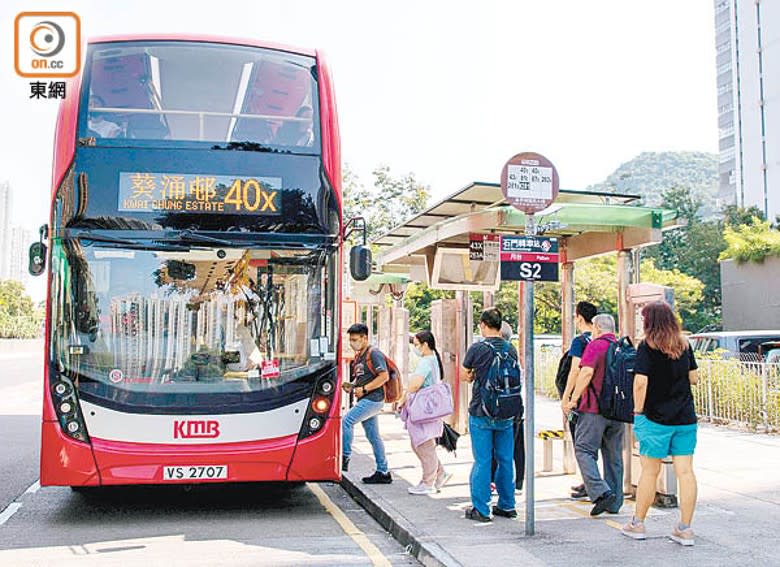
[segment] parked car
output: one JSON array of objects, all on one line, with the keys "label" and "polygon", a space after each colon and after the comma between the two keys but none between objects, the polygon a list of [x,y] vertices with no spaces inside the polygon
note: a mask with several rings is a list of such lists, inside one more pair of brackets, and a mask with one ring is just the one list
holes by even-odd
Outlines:
[{"label": "parked car", "polygon": [[[708,353],[723,350],[726,357],[738,357],[742,360],[755,362],[763,359],[767,349],[762,347],[763,343],[776,342],[780,343],[780,330],[749,330],[747,331],[712,332],[692,334],[688,338],[695,353]],[[758,353],[761,347],[762,352]]]},{"label": "parked car", "polygon": [[765,362],[775,364],[780,363],[780,342],[776,341],[768,341],[759,345],[758,354]]}]

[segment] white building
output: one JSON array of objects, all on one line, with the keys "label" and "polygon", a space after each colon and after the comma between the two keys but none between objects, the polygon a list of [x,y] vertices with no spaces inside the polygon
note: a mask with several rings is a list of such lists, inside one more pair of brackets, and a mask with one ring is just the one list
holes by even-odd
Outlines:
[{"label": "white building", "polygon": [[25,290],[28,286],[31,278],[28,271],[28,261],[29,257],[28,250],[30,245],[33,241],[33,232],[27,229],[19,226],[12,226],[10,233],[10,242],[8,260],[9,266],[7,279],[16,280],[22,282],[25,286]]},{"label": "white building", "polygon": [[10,184],[5,180],[0,183],[0,280],[9,279],[10,257],[11,234],[10,229],[11,203],[11,193]]},{"label": "white building", "polygon": [[780,0],[714,0],[715,12],[720,166],[719,196],[725,203],[734,203],[744,207],[756,206],[772,221],[780,212]]}]

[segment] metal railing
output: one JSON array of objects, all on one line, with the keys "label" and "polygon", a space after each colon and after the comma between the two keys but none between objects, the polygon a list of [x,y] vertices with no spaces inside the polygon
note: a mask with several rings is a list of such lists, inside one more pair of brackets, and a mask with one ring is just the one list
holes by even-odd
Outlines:
[{"label": "metal railing", "polygon": [[[735,359],[721,359],[699,358],[699,382],[692,389],[697,414],[701,420],[721,424],[727,424],[764,432],[780,432],[780,363],[748,362]],[[535,352],[535,391],[553,399],[558,399],[555,377],[561,353],[559,348],[537,348]]]}]

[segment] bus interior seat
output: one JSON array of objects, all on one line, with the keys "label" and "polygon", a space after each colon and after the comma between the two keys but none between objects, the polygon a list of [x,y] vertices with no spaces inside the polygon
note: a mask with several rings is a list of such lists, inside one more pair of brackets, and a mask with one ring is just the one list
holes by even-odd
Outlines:
[{"label": "bus interior seat", "polygon": [[[155,109],[147,82],[151,80],[151,75],[148,56],[143,53],[98,59],[92,67],[92,93],[100,97],[108,107],[138,109]],[[127,123],[127,134],[133,137],[158,139],[165,137],[168,132],[158,115],[126,113],[128,114],[115,114],[116,120]]]},{"label": "bus interior seat", "polygon": [[[262,61],[254,66],[248,85],[247,92],[241,113],[284,117],[293,116],[309,94],[311,82],[308,69],[295,67],[270,61]],[[277,121],[247,118],[237,120],[232,137],[235,140],[271,141],[284,120]]]}]

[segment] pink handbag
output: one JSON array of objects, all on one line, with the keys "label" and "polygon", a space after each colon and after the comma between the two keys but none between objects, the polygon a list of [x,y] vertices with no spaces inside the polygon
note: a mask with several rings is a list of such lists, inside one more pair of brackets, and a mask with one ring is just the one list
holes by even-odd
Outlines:
[{"label": "pink handbag", "polygon": [[438,382],[437,384],[421,389],[414,393],[410,394],[406,406],[408,413],[408,419],[415,423],[422,423],[442,418],[453,413],[453,399],[450,384],[443,382]]}]

